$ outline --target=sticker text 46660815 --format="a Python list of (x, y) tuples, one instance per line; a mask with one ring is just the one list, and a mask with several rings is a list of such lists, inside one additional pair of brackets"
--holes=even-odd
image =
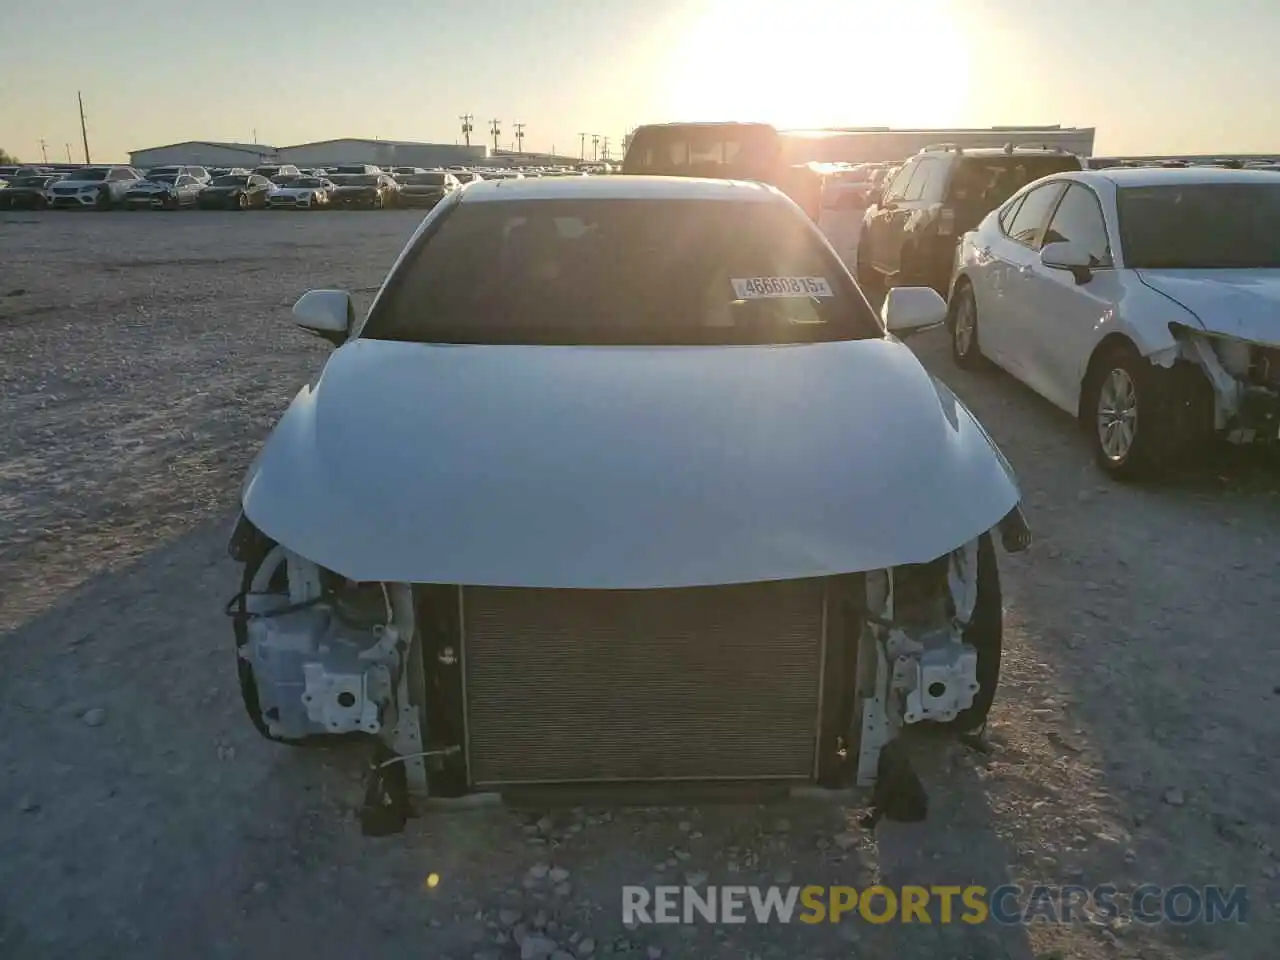
[(830, 298), (834, 296), (828, 281), (822, 277), (757, 277), (730, 279), (735, 295), (738, 299), (809, 297)]

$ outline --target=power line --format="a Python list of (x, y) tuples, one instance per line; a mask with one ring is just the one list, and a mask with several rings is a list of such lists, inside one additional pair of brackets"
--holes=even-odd
[(464, 139), (465, 146), (471, 146), (471, 135), (474, 130), (473, 123), (474, 115), (468, 113), (460, 116), (461, 128)]

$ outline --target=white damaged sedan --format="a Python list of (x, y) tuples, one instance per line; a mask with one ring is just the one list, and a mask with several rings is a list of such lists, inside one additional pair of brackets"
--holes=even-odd
[(1097, 462), (1111, 477), (1133, 479), (1158, 475), (1215, 433), (1235, 442), (1280, 440), (1280, 178), (1267, 171), (1203, 168), (1112, 169), (1064, 173), (1030, 183), (961, 240), (952, 290), (950, 320), (954, 358), (964, 367), (988, 358), (1085, 423)]
[[(725, 181), (632, 177), (491, 181), (465, 186), (436, 207), (411, 237), (363, 320), (344, 291), (310, 291), (293, 308), (298, 324), (338, 345), (317, 379), (299, 392), (250, 468), (230, 552), (243, 566), (242, 590), (230, 601), (246, 708), (261, 734), (286, 744), (359, 733), (375, 744), (373, 796), (452, 794), (533, 784), (674, 781), (873, 782), (882, 746), (905, 724), (933, 722), (966, 731), (982, 725), (996, 689), (1001, 651), (1001, 599), (993, 532), (1008, 550), (1029, 542), (1012, 470), (968, 410), (882, 325), (825, 239), (792, 202), (769, 186)], [(932, 290), (894, 289), (883, 314), (889, 330), (904, 333), (942, 322), (945, 306)]]

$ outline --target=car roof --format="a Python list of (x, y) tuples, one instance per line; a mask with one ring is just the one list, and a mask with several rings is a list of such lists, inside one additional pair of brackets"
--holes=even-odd
[(1171, 184), (1266, 183), (1280, 184), (1280, 180), (1273, 171), (1253, 169), (1236, 169), (1204, 166), (1200, 167), (1170, 168), (1157, 167), (1149, 168), (1108, 168), (1088, 172), (1090, 178), (1108, 181), (1119, 187), (1141, 187)]
[(474, 181), (463, 189), (463, 202), (492, 202), (546, 199), (585, 200), (642, 199), (655, 200), (726, 200), (742, 202), (770, 202), (776, 199), (775, 190), (757, 183), (742, 181), (692, 178), (646, 176), (619, 176), (615, 177), (594, 177), (501, 179)]

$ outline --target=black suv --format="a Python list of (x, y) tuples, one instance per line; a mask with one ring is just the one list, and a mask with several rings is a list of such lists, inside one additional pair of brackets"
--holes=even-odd
[(1007, 145), (1002, 148), (963, 149), (951, 144), (931, 145), (904, 163), (895, 177), (880, 190), (872, 193), (862, 224), (857, 257), (857, 278), (864, 287), (924, 285), (947, 297), (957, 240), (1025, 184), (1052, 174), (1084, 168), (1084, 162), (1078, 156), (1053, 147), (1030, 147)]

